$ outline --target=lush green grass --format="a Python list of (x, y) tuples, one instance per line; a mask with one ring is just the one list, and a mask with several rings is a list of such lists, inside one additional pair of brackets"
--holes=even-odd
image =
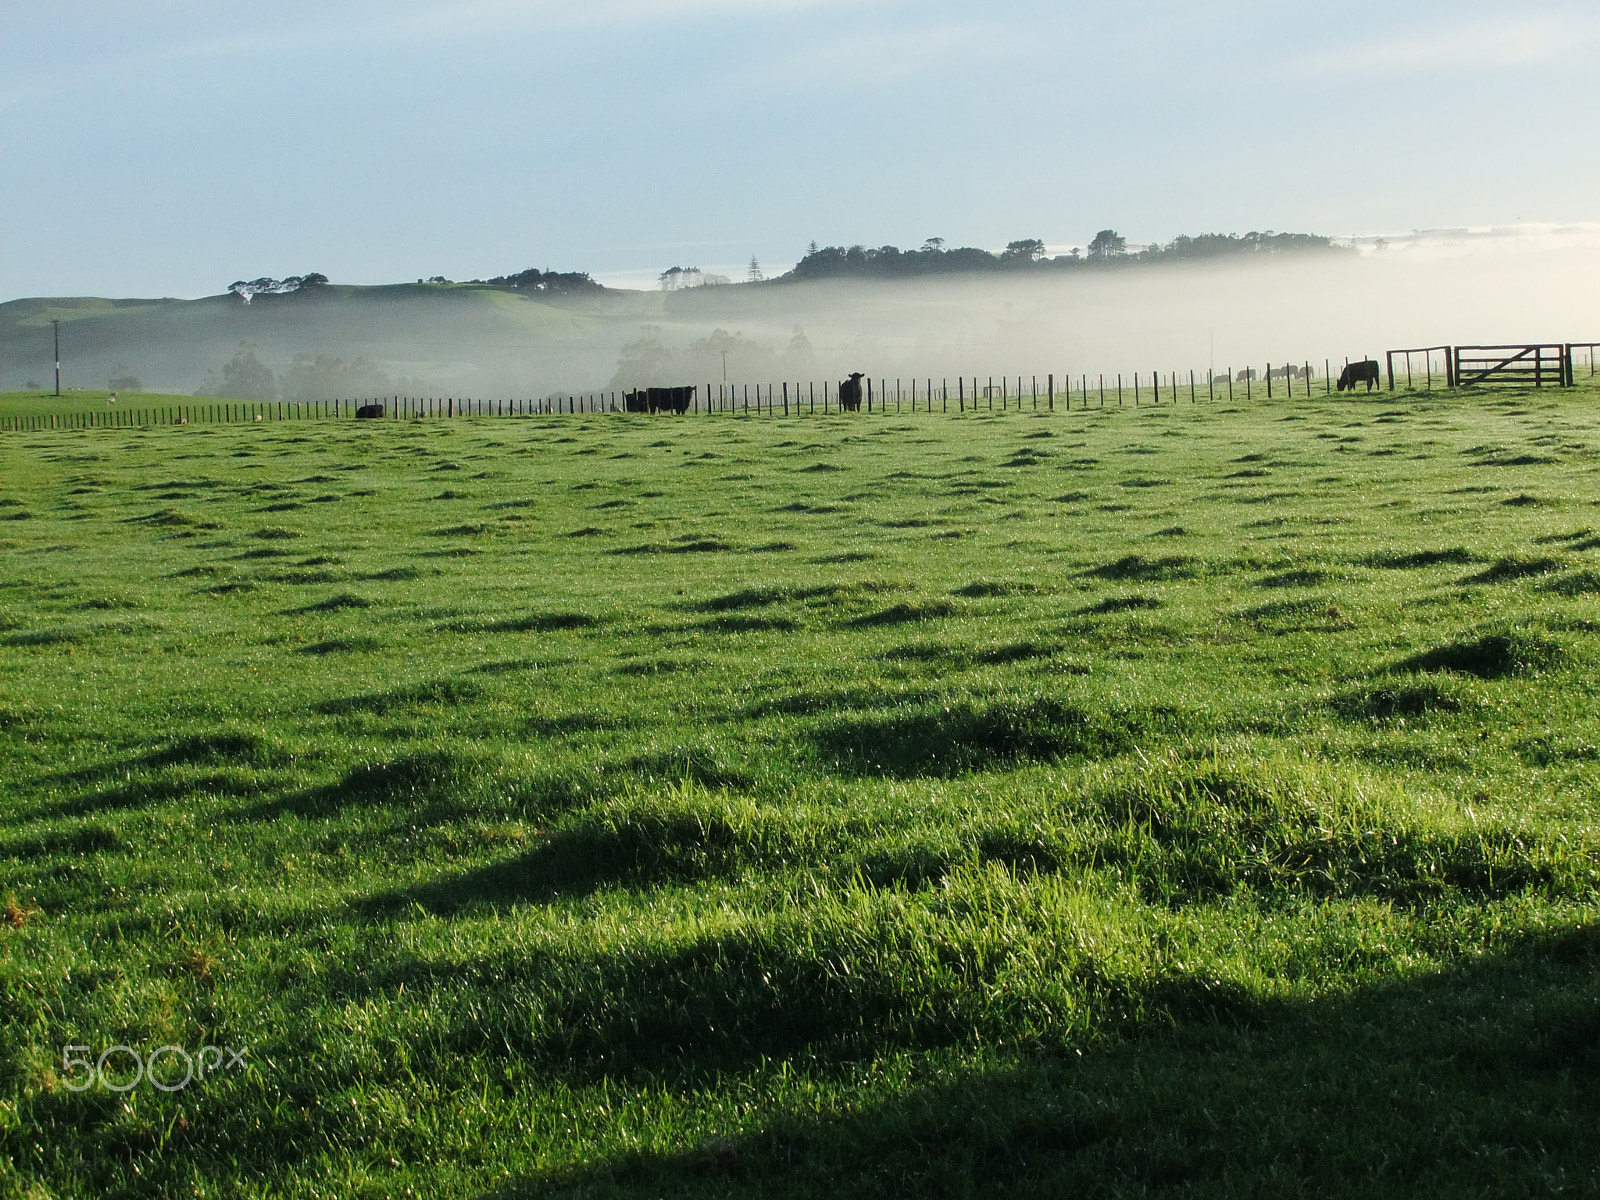
[[(1058, 414), (777, 419), (600, 417), (87, 431), (0, 439), (0, 899), (12, 897), (0, 935), (0, 1182), (25, 1196), (1288, 1194), (1502, 1195), (1597, 1189), (1600, 1054), (1596, 645), (1600, 575), (1600, 415), (1588, 390), (1509, 397), (1376, 397)], [(174, 1091), (69, 1091), (61, 1048), (248, 1046), (247, 1064)]]
[(118, 413), (125, 420), (129, 420), (128, 413), (151, 413), (213, 403), (228, 403), (184, 395), (121, 391), (114, 403), (108, 399), (112, 394), (109, 390), (67, 389), (58, 397), (49, 389), (41, 391), (0, 392), (0, 420), (40, 418), (94, 414), (97, 420), (111, 420), (106, 414)]

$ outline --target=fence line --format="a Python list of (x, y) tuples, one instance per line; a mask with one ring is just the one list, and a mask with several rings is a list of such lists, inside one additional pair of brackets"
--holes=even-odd
[[(1267, 365), (1259, 375), (1254, 367), (1218, 371), (1134, 371), (1131, 377), (1064, 373), (1028, 376), (863, 378), (860, 406), (866, 413), (948, 413), (1068, 411), (1250, 400), (1259, 388), (1267, 399), (1333, 394), (1332, 362), (1325, 358), (1319, 381), (1309, 360), (1296, 364)], [(381, 405), (384, 419), (418, 421), (472, 417), (516, 417), (626, 412), (626, 400), (619, 389), (530, 398), (382, 397), (317, 401), (261, 401), (201, 400), (189, 405), (0, 417), (0, 432), (94, 429), (135, 429), (174, 425), (257, 424), (312, 420), (349, 420), (365, 405)], [(838, 384), (814, 380), (761, 384), (707, 384), (697, 388), (684, 415), (830, 415), (842, 412)], [(1423, 355), (1428, 371), (1420, 388), (1408, 370), (1405, 391), (1433, 390), (1432, 353), (1445, 347), (1388, 351), (1388, 391), (1398, 391), (1393, 364), (1398, 357), (1409, 366), (1412, 355)], [(1589, 375), (1595, 375), (1595, 343), (1567, 343), (1567, 380), (1573, 380), (1574, 350), (1587, 350)], [(1447, 387), (1457, 385), (1455, 364), (1447, 357)]]

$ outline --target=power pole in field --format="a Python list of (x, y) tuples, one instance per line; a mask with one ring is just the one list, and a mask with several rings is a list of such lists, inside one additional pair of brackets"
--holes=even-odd
[(59, 338), (59, 320), (52, 320), (54, 336), (55, 380), (55, 396), (60, 397), (60, 361)]

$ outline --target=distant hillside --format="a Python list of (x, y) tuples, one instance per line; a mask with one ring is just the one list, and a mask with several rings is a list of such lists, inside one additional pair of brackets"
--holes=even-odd
[(661, 314), (663, 295), (585, 287), (542, 286), (526, 277), (499, 284), (401, 284), (371, 287), (329, 284), (284, 293), (256, 292), (247, 303), (237, 293), (196, 299), (31, 298), (0, 304), (0, 391), (51, 385), (53, 374), (52, 320), (60, 320), (63, 387), (105, 388), (115, 380), (153, 390), (193, 394), (245, 348), (280, 376), (297, 361), (364, 359), (394, 387), (494, 390), (566, 387), (609, 374), (621, 345), (637, 334), (640, 322)]
[[(1147, 361), (1153, 344), (1170, 330), (1228, 326), (1195, 271), (1169, 269), (1202, 262), (1226, 271), (1270, 262), (1298, 276), (1325, 270), (1362, 272), (1365, 260), (1317, 236), (1293, 234), (1207, 235), (1129, 251), (1120, 236), (1106, 229), (1081, 253), (1046, 258), (1038, 240), (1019, 240), (998, 254), (975, 248), (816, 247), (777, 281), (643, 291), (603, 288), (585, 273), (531, 269), (487, 280), (361, 286), (324, 282), (319, 274), (238, 281), (227, 294), (197, 299), (30, 298), (0, 304), (0, 392), (52, 385), (52, 321), (60, 321), (63, 387), (308, 400), (387, 394), (522, 397), (662, 383), (760, 382), (836, 378), (853, 370), (926, 375), (1031, 370), (1107, 361), (1114, 371), (1124, 352)], [(1239, 319), (1251, 337), (1262, 337), (1284, 306)], [(1151, 322), (1152, 305), (1170, 313), (1176, 303), (1206, 315)]]

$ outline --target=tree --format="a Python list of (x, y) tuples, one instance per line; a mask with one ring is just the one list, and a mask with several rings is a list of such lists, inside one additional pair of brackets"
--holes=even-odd
[(922, 247), (923, 252), (937, 253), (941, 251), (945, 243), (945, 239), (938, 237), (928, 237), (925, 241)]
[(218, 372), (208, 371), (198, 395), (264, 402), (279, 399), (278, 382), (273, 372), (257, 357), (254, 346), (243, 342), (238, 351)]
[(109, 390), (113, 392), (139, 392), (144, 390), (142, 382), (130, 369), (126, 363), (119, 363), (117, 369), (118, 373), (109, 379), (107, 385)]
[(748, 268), (747, 281), (752, 283), (764, 281), (765, 277), (756, 256), (752, 255)]
[(1035, 262), (1045, 254), (1045, 244), (1039, 239), (1024, 239), (1008, 243), (1003, 256), (1007, 260), (1030, 263)]
[(1097, 233), (1088, 248), (1088, 258), (1092, 261), (1104, 261), (1126, 255), (1126, 239), (1113, 229), (1104, 229)]
[(368, 359), (359, 357), (348, 362), (340, 358), (323, 355), (312, 356), (304, 353), (296, 355), (281, 376), (280, 387), (282, 398), (289, 401), (308, 402), (341, 398), (381, 395), (392, 391), (392, 386), (388, 376)]
[(660, 338), (661, 330), (659, 326), (647, 325), (641, 329), (641, 338), (622, 346), (616, 371), (609, 386), (613, 388), (628, 388), (658, 384), (661, 379), (668, 376), (674, 355)]
[(815, 361), (814, 348), (800, 325), (794, 325), (792, 331), (792, 335), (784, 355), (785, 365), (789, 367), (792, 373), (808, 373), (814, 369)]

